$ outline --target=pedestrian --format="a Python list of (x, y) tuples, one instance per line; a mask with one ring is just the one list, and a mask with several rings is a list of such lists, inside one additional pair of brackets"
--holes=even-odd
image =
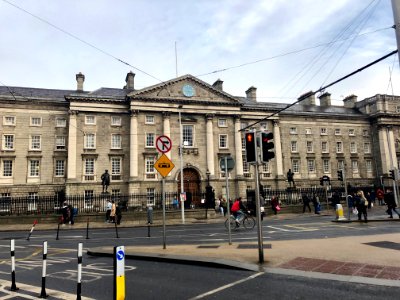
[(271, 201), (271, 208), (273, 211), (275, 216), (276, 214), (277, 216), (277, 212), (280, 211), (279, 201), (278, 197), (274, 196), (272, 196)]
[(321, 209), (319, 199), (315, 192), (313, 195), (312, 201), (314, 208), (314, 213), (316, 214), (320, 214)]
[(384, 196), (384, 200), (387, 206), (387, 211), (385, 211), (389, 214), (389, 218), (393, 218), (393, 212), (395, 212), (399, 217), (400, 219), (400, 215), (396, 208), (397, 207), (392, 189), (388, 188)]
[(227, 213), (227, 202), (225, 198), (224, 197), (220, 197), (221, 204), (220, 204), (222, 208), (223, 214), (225, 217)]
[(372, 209), (370, 208), (373, 207), (372, 200), (370, 192), (368, 192), (365, 194), (365, 198), (366, 198), (368, 202), (368, 206), (367, 204), (368, 209)]
[(358, 220), (361, 221), (361, 217), (363, 214), (364, 218), (364, 222), (367, 222), (367, 210), (368, 202), (364, 195), (363, 191), (362, 190), (358, 190), (354, 198), (354, 203), (358, 211)]
[(112, 205), (111, 209), (109, 222), (111, 223), (115, 223), (116, 219), (116, 205), (114, 200), (112, 200)]
[(304, 214), (307, 207), (310, 213), (311, 211), (310, 202), (310, 198), (306, 195), (308, 194), (304, 194), (302, 195), (303, 207), (303, 212)]
[(178, 200), (176, 196), (174, 196), (172, 203), (173, 204), (173, 208), (178, 209), (179, 209), (179, 204)]
[(110, 199), (108, 199), (107, 202), (106, 207), (106, 211), (105, 222), (109, 222), (110, 220), (110, 216), (112, 207), (112, 203)]
[(62, 214), (62, 221), (63, 225), (68, 224), (70, 220), (71, 212), (67, 203), (68, 202), (64, 202), (63, 205), (62, 210), (61, 208)]
[(378, 200), (378, 205), (384, 205), (384, 193), (383, 189), (379, 188), (378, 189), (376, 193), (376, 196)]

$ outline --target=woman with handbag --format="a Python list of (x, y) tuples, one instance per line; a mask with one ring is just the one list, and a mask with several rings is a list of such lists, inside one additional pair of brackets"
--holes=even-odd
[(367, 212), (368, 200), (366, 199), (362, 190), (358, 190), (355, 197), (354, 202), (358, 211), (358, 220), (361, 221), (361, 215), (365, 216), (364, 217), (364, 222), (367, 222)]
[(272, 196), (271, 201), (271, 207), (274, 212), (275, 215), (277, 215), (277, 212), (280, 211), (279, 201), (277, 197), (276, 196)]

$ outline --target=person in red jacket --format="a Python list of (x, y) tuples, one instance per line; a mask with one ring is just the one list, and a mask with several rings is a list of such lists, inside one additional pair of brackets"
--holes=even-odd
[(376, 196), (378, 200), (378, 204), (380, 205), (384, 205), (384, 191), (380, 188), (379, 187), (376, 193)]
[(237, 225), (243, 220), (245, 212), (247, 209), (244, 205), (241, 200), (242, 200), (240, 196), (239, 198), (236, 199), (231, 208), (231, 211), (235, 218)]

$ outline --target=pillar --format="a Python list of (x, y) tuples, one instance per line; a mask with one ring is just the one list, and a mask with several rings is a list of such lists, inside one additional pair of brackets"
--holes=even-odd
[(235, 143), (235, 157), (236, 155), (235, 163), (236, 173), (238, 177), (243, 176), (243, 159), (242, 152), (243, 154), (242, 147), (242, 133), (240, 132), (241, 126), (241, 122), (240, 117), (236, 116), (234, 126), (235, 133), (234, 131)]
[(283, 172), (283, 161), (281, 143), (281, 137), (280, 133), (279, 122), (277, 121), (273, 121), (273, 130), (274, 138), (275, 144), (274, 142), (275, 152), (276, 169), (277, 175), (278, 177), (282, 177), (284, 175)]
[(76, 111), (69, 111), (69, 119), (68, 140), (68, 158), (67, 179), (69, 181), (75, 181), (76, 179), (76, 170), (77, 162), (76, 158), (77, 132), (77, 116), (78, 112)]
[(213, 115), (210, 114), (206, 116), (206, 145), (207, 153), (206, 151), (207, 161), (207, 168), (209, 171), (211, 176), (215, 176), (214, 156), (213, 126)]
[(138, 176), (138, 126), (137, 111), (131, 111), (130, 128), (130, 177), (133, 178), (137, 178)]

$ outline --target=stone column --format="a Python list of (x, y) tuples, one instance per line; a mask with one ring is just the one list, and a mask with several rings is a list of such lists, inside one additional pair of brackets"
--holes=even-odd
[(77, 139), (77, 116), (78, 112), (76, 111), (71, 111), (70, 109), (69, 114), (69, 118), (68, 141), (68, 157), (67, 180), (70, 181), (76, 181), (76, 173), (77, 159), (76, 155)]
[(239, 130), (241, 129), (241, 121), (239, 116), (236, 116), (235, 119), (234, 127), (235, 147), (235, 152), (236, 160), (235, 158), (236, 169), (236, 173), (238, 177), (244, 176), (243, 175), (243, 170), (242, 141), (242, 134)]
[(388, 141), (387, 129), (386, 126), (382, 126), (378, 128), (378, 134), (380, 153), (381, 157), (382, 169), (382, 173), (388, 173), (391, 168), (391, 164), (389, 152)]
[(392, 161), (391, 161), (393, 165), (392, 164), (391, 169), (393, 168), (398, 169), (398, 164), (396, 152), (395, 140), (394, 136), (393, 129), (391, 126), (388, 131), (389, 136), (388, 137), (390, 150), (389, 153), (391, 156)]
[(213, 115), (209, 114), (206, 117), (206, 146), (207, 150), (206, 155), (207, 153), (207, 168), (209, 171), (211, 176), (215, 176), (214, 156), (213, 126)]
[[(163, 112), (163, 134), (171, 139), (170, 119), (170, 113), (168, 112)], [(171, 158), (171, 151), (170, 151), (166, 153), (166, 155), (170, 160)]]
[(273, 125), (274, 143), (275, 152), (276, 168), (277, 176), (281, 178), (284, 174), (283, 173), (283, 163), (282, 152), (280, 134), (279, 122), (277, 121), (273, 121)]
[(138, 112), (133, 110), (131, 111), (130, 128), (130, 177), (133, 178), (137, 178), (138, 176), (138, 167), (139, 169), (138, 162), (138, 121), (137, 117)]

